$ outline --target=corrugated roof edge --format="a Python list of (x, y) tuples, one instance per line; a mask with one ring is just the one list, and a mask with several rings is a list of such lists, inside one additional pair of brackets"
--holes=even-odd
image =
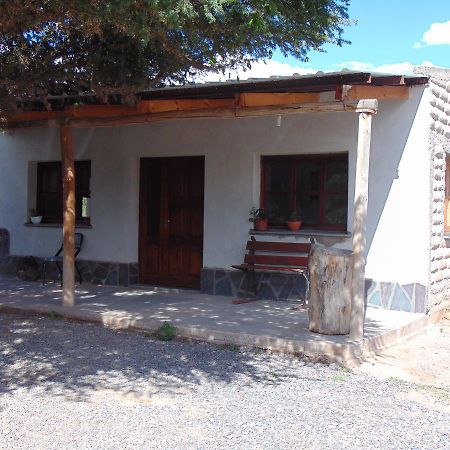
[(339, 72), (319, 72), (315, 74), (284, 76), (272, 76), (268, 78), (254, 78), (243, 80), (229, 80), (222, 82), (194, 83), (181, 86), (170, 86), (153, 89), (139, 93), (142, 99), (169, 98), (181, 98), (211, 96), (224, 96), (242, 92), (283, 92), (296, 90), (305, 91), (316, 91), (333, 90), (336, 85), (349, 84), (371, 84), (380, 86), (385, 85), (419, 85), (428, 83), (428, 76), (390, 74), (371, 72), (363, 72), (343, 70)]

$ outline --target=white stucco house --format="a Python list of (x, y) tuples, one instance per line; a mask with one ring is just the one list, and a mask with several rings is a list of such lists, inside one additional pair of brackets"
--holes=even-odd
[[(380, 103), (372, 124), (367, 225), (367, 259), (366, 272), (367, 302), (375, 307), (422, 312), (443, 300), (450, 285), (450, 242), (447, 238), (446, 206), (450, 191), (446, 157), (450, 147), (450, 70), (423, 68), (420, 74), (409, 76), (348, 72), (230, 82), (157, 89), (144, 93), (137, 107), (95, 105), (91, 98), (80, 109), (54, 100), (54, 111), (47, 113), (36, 102), (23, 105), (23, 112), (10, 116), (9, 126), (0, 136), (0, 255), (2, 272), (13, 274), (20, 257), (31, 255), (40, 258), (53, 254), (61, 243), (61, 182), (59, 118), (70, 115), (76, 164), (77, 231), (84, 233), (83, 247), (77, 260), (85, 282), (124, 285), (139, 283), (200, 289), (204, 292), (238, 296), (243, 290), (243, 274), (230, 266), (242, 262), (250, 234), (261, 240), (308, 242), (311, 237), (324, 244), (351, 250), (358, 120), (353, 104), (360, 98), (377, 98)], [(291, 297), (286, 276), (274, 275), (261, 292), (262, 296), (282, 299)], [(250, 230), (249, 211), (252, 206), (263, 207), (269, 212), (269, 229), (260, 233)], [(291, 211), (300, 210), (304, 224), (299, 231), (288, 231), (284, 224)], [(38, 209), (43, 216), (41, 224), (30, 224), (29, 209)], [(297, 289), (303, 289), (304, 278), (299, 277)]]

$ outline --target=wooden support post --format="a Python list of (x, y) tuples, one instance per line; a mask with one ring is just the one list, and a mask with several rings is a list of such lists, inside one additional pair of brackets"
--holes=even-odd
[(362, 340), (364, 332), (365, 300), (365, 275), (366, 253), (366, 222), (368, 198), (368, 187), (371, 129), (372, 115), (376, 114), (378, 106), (377, 100), (359, 100), (356, 111), (359, 115), (359, 123), (356, 172), (353, 228), (353, 255), (352, 286), (350, 328), (350, 338), (357, 341)]
[(63, 295), (62, 300), (63, 306), (75, 306), (75, 170), (73, 144), (70, 127), (67, 125), (62, 125), (60, 129), (60, 138), (62, 165), (63, 191), (63, 244), (64, 248), (63, 253)]

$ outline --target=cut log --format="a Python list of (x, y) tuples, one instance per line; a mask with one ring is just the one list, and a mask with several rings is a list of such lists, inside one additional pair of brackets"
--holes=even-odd
[(330, 335), (336, 335), (349, 334), (350, 330), (351, 298), (352, 263), (352, 251), (323, 246), (318, 244), (312, 244), (309, 262), (309, 270), (310, 284), (308, 292), (309, 330), (318, 333)]

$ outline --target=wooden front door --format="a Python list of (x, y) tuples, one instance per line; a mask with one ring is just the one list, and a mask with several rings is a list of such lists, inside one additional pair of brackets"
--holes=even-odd
[(167, 158), (142, 158), (140, 169), (139, 269), (141, 282), (165, 286), (198, 288), (200, 284), (200, 273), (202, 266), (203, 242), (204, 180), (204, 157), (169, 157)]

